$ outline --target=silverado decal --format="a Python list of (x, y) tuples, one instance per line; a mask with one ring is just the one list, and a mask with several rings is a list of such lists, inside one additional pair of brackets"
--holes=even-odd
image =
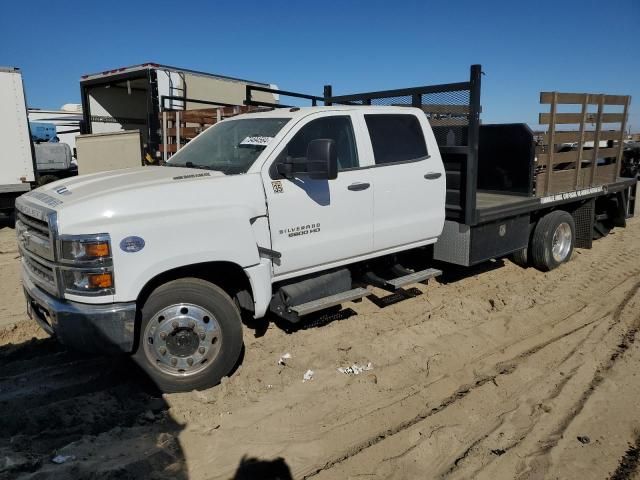
[(315, 223), (311, 224), (303, 225), (281, 229), (279, 230), (280, 236), (285, 234), (289, 237), (293, 237), (305, 235), (320, 232), (320, 223)]

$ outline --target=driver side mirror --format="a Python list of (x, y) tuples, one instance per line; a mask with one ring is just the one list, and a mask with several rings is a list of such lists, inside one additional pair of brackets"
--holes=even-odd
[(290, 178), (297, 173), (307, 173), (312, 179), (321, 179), (332, 180), (337, 178), (338, 170), (337, 153), (334, 139), (316, 139), (309, 142), (306, 153), (306, 158), (302, 159), (294, 158), (290, 158), (283, 162), (277, 164), (276, 168), (278, 173), (286, 178)]
[(334, 139), (323, 139), (312, 140), (307, 147), (307, 171), (312, 178), (317, 179), (323, 179), (332, 180), (337, 178), (338, 171), (336, 146)]

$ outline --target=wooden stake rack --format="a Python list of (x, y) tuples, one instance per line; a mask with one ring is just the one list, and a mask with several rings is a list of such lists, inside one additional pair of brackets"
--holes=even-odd
[[(624, 144), (624, 135), (631, 96), (577, 93), (541, 92), (540, 103), (550, 105), (550, 112), (539, 114), (539, 124), (548, 126), (547, 132), (541, 136), (541, 140), (536, 151), (536, 195), (540, 196), (595, 186), (616, 181), (620, 174)], [(607, 110), (616, 109), (615, 113)]]

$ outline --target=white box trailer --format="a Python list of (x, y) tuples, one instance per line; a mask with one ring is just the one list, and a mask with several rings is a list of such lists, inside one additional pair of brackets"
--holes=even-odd
[(1, 147), (0, 152), (0, 210), (4, 213), (12, 211), (15, 198), (31, 188), (31, 183), (35, 181), (34, 157), (29, 127), (27, 117), (27, 109), (21, 72), (18, 68), (10, 67), (0, 67), (0, 143)]
[[(199, 110), (216, 107), (242, 106), (246, 95), (246, 86), (277, 88), (276, 86), (265, 83), (167, 66), (154, 63), (146, 63), (139, 65), (115, 69), (99, 73), (82, 76), (80, 81), (83, 117), (82, 134), (97, 134), (131, 130), (139, 130), (142, 136), (143, 148), (143, 156), (147, 163), (158, 163), (163, 157), (163, 145), (166, 138), (166, 126), (162, 125), (162, 111), (186, 111)], [(255, 92), (256, 99), (272, 103), (278, 101), (278, 94), (263, 92)]]

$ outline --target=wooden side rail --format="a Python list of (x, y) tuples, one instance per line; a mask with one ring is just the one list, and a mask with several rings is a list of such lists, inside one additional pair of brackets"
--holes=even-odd
[[(631, 96), (579, 93), (541, 92), (540, 103), (550, 105), (549, 112), (539, 113), (539, 124), (548, 126), (547, 132), (541, 135), (538, 147), (536, 175), (536, 192), (538, 196), (589, 187), (615, 181), (619, 177), (624, 146), (624, 137)], [(598, 158), (615, 158), (615, 166), (611, 168), (612, 163), (598, 166)], [(567, 113), (559, 111), (564, 105), (573, 105), (578, 112)], [(622, 112), (611, 112), (605, 111), (609, 106), (624, 107)], [(567, 151), (558, 151), (557, 145), (570, 144)], [(606, 147), (600, 145), (604, 141), (608, 142)], [(558, 130), (561, 126), (570, 130)]]

